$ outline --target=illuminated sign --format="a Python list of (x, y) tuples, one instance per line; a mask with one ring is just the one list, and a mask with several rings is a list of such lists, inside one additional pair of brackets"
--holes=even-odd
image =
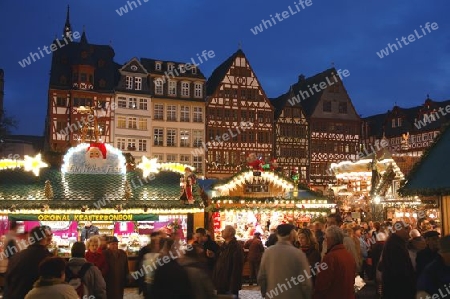
[(40, 168), (48, 167), (48, 164), (42, 161), (41, 158), (41, 154), (36, 155), (38, 156), (32, 157), (31, 157), (27, 155), (24, 156), (24, 160), (2, 159), (0, 161), (0, 170), (6, 169), (21, 168), (23, 167), (25, 171), (31, 171), (37, 176), (39, 176)]
[[(10, 221), (14, 220), (29, 221), (42, 221), (40, 222), (50, 221), (51, 224), (55, 221), (60, 224), (64, 221), (158, 221), (160, 216), (153, 214), (128, 214), (124, 213), (114, 214), (85, 214), (79, 213), (81, 214), (9, 214), (8, 217)], [(53, 224), (48, 226), (53, 228)]]

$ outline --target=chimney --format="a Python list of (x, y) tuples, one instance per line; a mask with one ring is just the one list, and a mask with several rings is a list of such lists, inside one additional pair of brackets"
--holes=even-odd
[(305, 81), (305, 76), (302, 74), (301, 73), (298, 77), (298, 81), (299, 83)]

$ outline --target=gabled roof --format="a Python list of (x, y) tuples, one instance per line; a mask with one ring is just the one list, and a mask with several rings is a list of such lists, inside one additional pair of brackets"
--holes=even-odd
[(405, 195), (425, 195), (429, 196), (438, 195), (450, 195), (450, 182), (449, 178), (450, 160), (448, 157), (450, 152), (450, 126), (446, 126), (442, 133), (438, 136), (433, 144), (423, 155), (421, 160), (414, 167), (411, 171), (404, 186), (399, 191), (400, 194)]
[(240, 49), (239, 49), (227, 59), (215, 69), (209, 78), (206, 85), (206, 92), (207, 96), (208, 96), (212, 95), (223, 80), (226, 74), (232, 65), (235, 60), (236, 57), (245, 57), (245, 56), (244, 52)]
[[(173, 64), (175, 69), (180, 73), (180, 75), (174, 77), (185, 77), (201, 79), (206, 79), (204, 75), (200, 69), (197, 64), (195, 75), (191, 70), (187, 70), (183, 73), (179, 72), (179, 65), (185, 65), (190, 64), (192, 68), (194, 64), (189, 61), (185, 62), (167, 61), (160, 60), (149, 58), (140, 58), (140, 62), (146, 69), (148, 73), (154, 74), (158, 74), (164, 76), (167, 71), (168, 64)], [(157, 62), (161, 63), (161, 70), (157, 70), (155, 66)], [(175, 70), (174, 73), (175, 75)]]

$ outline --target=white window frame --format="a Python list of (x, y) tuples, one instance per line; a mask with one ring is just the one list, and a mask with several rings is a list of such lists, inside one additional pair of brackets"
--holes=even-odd
[(161, 71), (162, 67), (162, 66), (161, 62), (156, 62), (155, 65), (155, 70)]
[(203, 96), (203, 84), (201, 83), (194, 83), (194, 97), (197, 98), (202, 98)]
[(143, 130), (147, 131), (148, 126), (147, 125), (147, 118), (138, 118), (138, 128), (139, 130)]
[(203, 108), (201, 107), (193, 107), (193, 122), (203, 122)]
[(126, 76), (126, 89), (128, 90), (132, 90), (133, 86), (133, 77), (131, 76)]
[(170, 63), (167, 64), (167, 69), (168, 71), (172, 71), (174, 68), (174, 64)]
[(126, 124), (127, 122), (126, 117), (122, 116), (118, 116), (117, 119), (117, 128), (124, 128), (122, 129), (126, 128)]
[(155, 103), (153, 109), (153, 119), (156, 120), (163, 120), (164, 118), (164, 106), (163, 104)]
[(120, 150), (126, 150), (126, 144), (127, 142), (125, 138), (118, 138), (117, 141), (117, 148)]
[(163, 80), (157, 80), (153, 81), (155, 82), (155, 94), (162, 95), (163, 93), (163, 88), (164, 84)]
[(147, 111), (148, 109), (148, 100), (146, 99), (141, 99), (143, 98), (139, 99), (139, 108), (140, 110), (144, 110)]
[(197, 74), (197, 67), (196, 66), (192, 66), (191, 70), (192, 74)]
[(191, 156), (189, 155), (180, 154), (180, 163), (186, 164), (190, 165), (191, 161)]
[(176, 147), (177, 145), (176, 140), (177, 142), (177, 129), (172, 128), (168, 128), (166, 131), (166, 146), (169, 147)]
[(171, 96), (176, 96), (177, 94), (177, 81), (171, 80), (169, 80), (168, 87), (168, 95)]
[(118, 97), (118, 108), (127, 108), (127, 99), (124, 97)]
[(131, 109), (138, 109), (137, 100), (137, 98), (129, 98), (128, 101), (128, 108)]
[(142, 90), (142, 77), (134, 77), (134, 86), (135, 90)]
[(129, 117), (128, 120), (128, 129), (137, 129), (137, 118), (135, 117)]
[(190, 107), (188, 106), (183, 106), (183, 104), (180, 108), (180, 122), (190, 122)]
[(166, 108), (166, 121), (177, 121), (177, 106), (175, 105), (167, 105)]
[(196, 156), (194, 154), (193, 159), (193, 166), (195, 169), (197, 173), (203, 173), (203, 156), (200, 155)]
[(177, 156), (179, 155), (175, 154), (166, 154), (166, 162), (177, 162)]
[(136, 150), (140, 151), (145, 152), (147, 151), (147, 140), (145, 139), (139, 139), (138, 142), (138, 149)]
[[(127, 139), (127, 151), (128, 149), (129, 148), (134, 148), (135, 151), (136, 145), (136, 140), (134, 139)], [(129, 149), (131, 150), (133, 149)]]
[(179, 133), (180, 139), (180, 144), (179, 142), (180, 147), (190, 147), (190, 130), (188, 130), (180, 129), (180, 135)]
[[(153, 131), (153, 146), (163, 146), (164, 144), (164, 129), (162, 128), (154, 128)], [(155, 134), (157, 130), (158, 134), (158, 135)]]
[(189, 97), (190, 93), (190, 83), (188, 82), (181, 82), (181, 96), (185, 97)]
[(153, 156), (153, 158), (157, 158), (158, 163), (159, 162), (162, 162), (164, 159), (164, 154), (154, 153)]
[(193, 130), (192, 133), (193, 147), (201, 147), (203, 144), (204, 135), (204, 131), (202, 130)]

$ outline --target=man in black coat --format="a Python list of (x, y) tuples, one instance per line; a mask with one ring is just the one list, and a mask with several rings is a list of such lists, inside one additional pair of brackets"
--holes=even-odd
[(379, 269), (382, 273), (382, 277), (383, 299), (414, 299), (416, 294), (416, 280), (414, 270), (407, 247), (407, 242), (409, 238), (410, 226), (402, 221), (397, 221), (393, 227), (393, 234), (388, 239), (385, 244), (380, 262)]
[(39, 265), (41, 261), (52, 254), (48, 251), (47, 246), (51, 244), (53, 234), (50, 227), (46, 226), (34, 227), (30, 232), (28, 240), (29, 244), (28, 248), (14, 255), (10, 258), (5, 277), (6, 292), (3, 298), (14, 299), (23, 299), (28, 292), (32, 289), (34, 283), (39, 277)]

